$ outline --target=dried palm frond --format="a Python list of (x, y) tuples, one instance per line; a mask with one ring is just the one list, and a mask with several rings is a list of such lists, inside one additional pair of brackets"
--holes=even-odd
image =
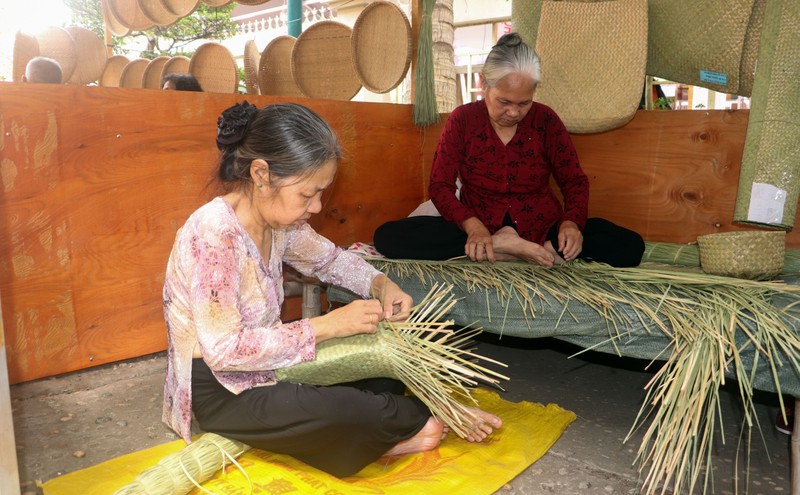
[(452, 331), (453, 321), (442, 318), (457, 302), (449, 287), (434, 285), (426, 297), (412, 309), (409, 319), (403, 322), (380, 321), (376, 333), (329, 340), (318, 344), (316, 360), (276, 371), (279, 381), (327, 385), (377, 377), (395, 378), (401, 380), (411, 392), (426, 404), (434, 415), (461, 437), (467, 436), (473, 418), (472, 413), (462, 402), (474, 402), (468, 389), (478, 384), (499, 385), (499, 380), (508, 378), (482, 365), (478, 361), (485, 361), (495, 365), (506, 366), (502, 363), (477, 355), (467, 348), (474, 336), (481, 332), (480, 327)]
[(716, 424), (715, 416), (720, 414), (718, 388), (725, 383), (726, 375), (736, 377), (744, 408), (744, 424), (748, 429), (757, 424), (752, 397), (757, 368), (765, 363), (775, 389), (780, 395), (779, 370), (787, 368), (798, 374), (800, 367), (800, 287), (777, 282), (761, 282), (709, 275), (690, 269), (613, 268), (599, 263), (573, 262), (549, 269), (526, 263), (505, 262), (493, 264), (373, 259), (372, 263), (387, 274), (418, 278), (423, 284), (445, 281), (468, 291), (494, 291), (507, 310), (511, 301), (519, 301), (519, 310), (533, 321), (544, 308), (543, 304), (562, 303), (564, 316), (578, 323), (568, 303), (576, 302), (594, 310), (606, 323), (609, 333), (607, 341), (615, 345), (637, 325), (647, 332), (662, 332), (668, 339), (667, 347), (655, 358), (667, 360), (647, 386), (646, 399), (631, 431), (649, 420), (637, 458), (642, 471), (648, 470), (643, 482), (643, 491), (649, 494), (672, 487), (678, 492), (684, 489), (693, 490), (704, 471), (703, 487), (707, 489), (710, 483), (712, 442)]

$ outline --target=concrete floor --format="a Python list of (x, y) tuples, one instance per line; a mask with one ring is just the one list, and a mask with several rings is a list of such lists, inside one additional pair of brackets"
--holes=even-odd
[[(576, 413), (578, 418), (545, 456), (504, 487), (498, 494), (639, 494), (638, 472), (633, 464), (640, 436), (627, 443), (623, 442), (643, 400), (643, 387), (652, 374), (643, 371), (648, 362), (595, 353), (569, 358), (578, 349), (553, 339), (518, 339), (488, 335), (482, 338), (478, 348), (480, 353), (508, 364), (505, 400), (557, 404)], [(36, 483), (128, 453), (173, 440), (177, 437), (160, 421), (165, 354), (160, 353), (115, 364), (13, 386), (11, 391), (22, 492), (27, 495), (40, 493)], [(789, 436), (778, 433), (772, 426), (777, 410), (776, 397), (766, 394), (758, 397), (759, 419), (764, 426), (763, 441), (758, 439), (750, 460), (749, 494), (790, 494)], [(740, 414), (735, 393), (723, 392), (726, 444), (717, 443), (714, 454), (714, 494), (734, 494), (737, 487), (736, 474), (743, 474), (743, 468), (734, 465)], [(740, 476), (738, 483), (739, 493), (746, 493), (744, 477)]]

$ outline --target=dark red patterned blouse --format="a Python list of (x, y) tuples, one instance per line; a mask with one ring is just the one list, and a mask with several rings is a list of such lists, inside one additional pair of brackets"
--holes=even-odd
[[(485, 101), (481, 100), (455, 108), (445, 126), (434, 157), (429, 188), (430, 197), (444, 218), (460, 226), (464, 220), (474, 216), (480, 219), (493, 234), (503, 225), (504, 216), (508, 213), (522, 238), (541, 244), (545, 241), (548, 230), (554, 225), (570, 219), (583, 231), (587, 217), (589, 190), (588, 178), (581, 169), (576, 151), (565, 126), (552, 108), (535, 102), (526, 116), (517, 126), (515, 135), (507, 145), (503, 144), (491, 125)], [(550, 185), (551, 173), (561, 190), (566, 206), (561, 205)], [(457, 175), (461, 177), (462, 185), (460, 200), (455, 197)]]

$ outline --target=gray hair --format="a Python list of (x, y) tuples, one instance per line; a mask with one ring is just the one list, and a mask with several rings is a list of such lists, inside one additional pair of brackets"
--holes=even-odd
[(35, 83), (45, 83), (58, 84), (62, 83), (62, 70), (60, 64), (55, 60), (51, 58), (39, 56), (32, 59), (26, 64), (25, 77), (26, 82)]
[(540, 60), (536, 52), (523, 41), (518, 33), (508, 33), (500, 38), (487, 57), (482, 70), (482, 74), (487, 88), (493, 87), (504, 77), (512, 73), (524, 73), (531, 76), (536, 85), (540, 80)]
[(270, 184), (275, 187), (284, 186), (288, 179), (299, 178), (312, 174), (331, 160), (341, 160), (342, 152), (338, 139), (328, 124), (315, 112), (304, 106), (293, 103), (280, 103), (267, 106), (258, 110), (249, 123), (241, 141), (223, 149), (218, 174), (223, 183), (240, 185), (251, 180), (250, 167), (253, 160), (262, 159), (268, 163), (269, 167)]

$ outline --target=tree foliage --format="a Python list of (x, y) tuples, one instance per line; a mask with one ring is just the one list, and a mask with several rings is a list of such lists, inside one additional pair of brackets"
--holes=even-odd
[[(147, 44), (146, 50), (142, 53), (142, 57), (151, 58), (161, 55), (189, 55), (186, 47), (195, 41), (206, 39), (221, 40), (234, 36), (238, 26), (230, 19), (234, 4), (222, 7), (210, 7), (201, 2), (197, 9), (191, 14), (166, 27), (158, 26), (145, 31), (133, 32), (123, 37), (113, 37), (113, 48), (115, 53), (120, 51), (125, 39), (144, 38)], [(104, 39), (104, 23), (102, 11), (101, 0), (64, 0), (64, 4), (71, 10), (73, 23), (91, 30)]]

